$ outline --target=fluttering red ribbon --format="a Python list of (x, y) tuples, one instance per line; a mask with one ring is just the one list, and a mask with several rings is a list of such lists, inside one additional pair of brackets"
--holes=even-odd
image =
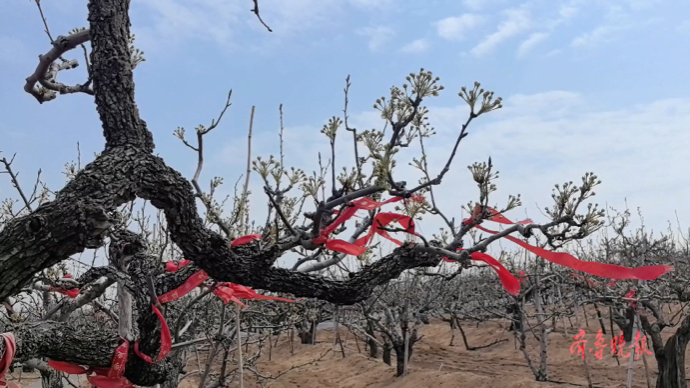
[(403, 228), (406, 232), (415, 235), (417, 235), (414, 222), (411, 217), (395, 213), (378, 213), (374, 218), (372, 225), (367, 234), (356, 241), (355, 244), (361, 246), (369, 244), (374, 235), (376, 233), (398, 245), (403, 245), (400, 241), (391, 237), (383, 228), (392, 222), (397, 221)]
[(48, 290), (51, 292), (57, 292), (70, 297), (71, 298), (76, 298), (80, 293), (80, 289), (76, 288), (71, 289), (67, 290), (61, 288), (53, 287), (52, 287)]
[(212, 290), (213, 293), (223, 300), (224, 303), (227, 304), (231, 301), (238, 304), (243, 307), (247, 306), (239, 300), (235, 295), (234, 297), (234, 291), (229, 287), (225, 286), (225, 284), (232, 284), (230, 283), (222, 283), (222, 285), (219, 285)]
[(123, 376), (125, 369), (129, 347), (129, 342), (123, 339), (123, 343), (116, 348), (112, 363), (110, 368), (95, 368), (91, 367), (87, 368), (78, 365), (60, 361), (48, 360), (49, 366), (56, 370), (71, 374), (86, 374), (88, 382), (99, 388), (133, 388), (133, 384), (128, 379)]
[[(405, 198), (397, 196), (382, 202), (378, 202), (366, 197), (360, 198), (351, 202), (349, 206), (342, 211), (338, 213), (337, 219), (320, 231), (320, 236), (313, 239), (314, 244), (324, 244), (325, 247), (330, 250), (355, 256), (359, 256), (367, 251), (365, 247), (372, 238), (374, 233), (378, 234), (386, 238), (399, 245), (403, 245), (398, 240), (394, 239), (385, 231), (380, 228), (396, 220), (409, 232), (415, 234), (414, 229), (414, 224), (410, 217), (393, 213), (380, 213), (376, 215), (372, 223), (372, 226), (367, 235), (357, 240), (354, 244), (343, 240), (329, 238), (330, 234), (334, 232), (336, 228), (354, 216), (358, 210), (374, 210), (386, 204), (399, 201)], [(424, 201), (424, 198), (419, 196), (411, 196), (413, 200), (419, 202)]]
[(243, 245), (255, 240), (260, 239), (261, 239), (261, 235), (257, 234), (250, 234), (252, 235), (248, 235), (240, 237), (234, 240), (230, 243), (230, 246), (234, 246)]
[[(498, 260), (487, 254), (480, 252), (474, 252), (470, 254), (470, 259), (477, 261), (481, 261), (489, 265), (497, 274), (502, 285), (507, 292), (512, 295), (519, 295), (520, 287), (521, 282), (506, 269)], [(455, 262), (455, 261), (442, 256), (442, 259), (448, 262)], [(464, 249), (458, 248), (458, 252)]]
[(159, 309), (154, 305), (152, 303), (152, 308), (154, 312), (158, 317), (161, 324), (161, 343), (158, 358), (154, 361), (147, 355), (139, 351), (139, 341), (135, 342), (134, 347), (135, 354), (136, 354), (145, 361), (149, 363), (157, 362), (165, 358), (171, 349), (172, 345), (172, 338), (167, 323)]
[[(550, 262), (575, 270), (606, 278), (617, 279), (629, 279), (652, 280), (674, 269), (670, 266), (664, 265), (646, 266), (634, 268), (630, 268), (617, 265), (594, 262), (588, 262), (582, 261), (567, 253), (549, 251), (545, 249), (533, 246), (508, 234), (505, 238), (511, 241), (542, 258)], [(492, 208), (488, 208), (491, 214), (488, 220), (504, 224), (516, 224)], [(491, 234), (496, 234), (498, 232), (487, 229), (479, 225), (475, 225), (476, 228)], [(529, 219), (518, 222), (517, 224), (529, 224), (533, 222)], [(473, 222), (472, 217), (463, 221), (464, 224), (469, 224)], [(478, 206), (475, 210), (475, 216), (481, 211)]]
[[(54, 287), (50, 287), (48, 292), (57, 292), (70, 297), (72, 298), (76, 298), (80, 293), (80, 289), (76, 288), (71, 289), (67, 290), (62, 288)], [(66, 274), (65, 273), (64, 278), (71, 279), (73, 278), (71, 274)]]
[(487, 254), (480, 252), (474, 252), (469, 256), (474, 260), (482, 261), (489, 265), (497, 274), (505, 290), (512, 295), (518, 295), (520, 288), (520, 283), (498, 260)]
[[(588, 273), (593, 275), (615, 279), (629, 279), (652, 280), (672, 270), (672, 267), (665, 265), (647, 266), (635, 268), (629, 268), (616, 265), (593, 262), (587, 262), (579, 260), (568, 253), (551, 251), (528, 244), (508, 234), (505, 238), (519, 245), (527, 250), (548, 261), (576, 270)], [(525, 279), (518, 280), (494, 258), (483, 253), (475, 252), (470, 255), (471, 259), (482, 261), (488, 264), (495, 270), (507, 292), (513, 295), (519, 293), (520, 285)], [(504, 224), (530, 224), (534, 222), (529, 219), (523, 220), (516, 223), (511, 221), (493, 208), (486, 208), (490, 213), (488, 220)], [(473, 226), (492, 235), (498, 232), (487, 229), (479, 225)], [(474, 218), (463, 219), (463, 224), (468, 225), (472, 224)], [(473, 216), (477, 216), (481, 212), (481, 207), (476, 207)], [(589, 279), (585, 279), (590, 286), (595, 287), (597, 284)], [(455, 262), (444, 257), (444, 261)], [(521, 271), (518, 275), (523, 276), (525, 271)]]
[(234, 296), (238, 298), (249, 299), (253, 299), (276, 300), (286, 302), (294, 303), (294, 300), (278, 297), (263, 295), (256, 293), (256, 291), (248, 287), (242, 285), (230, 283), (224, 283), (224, 288), (232, 290)]
[[(294, 302), (294, 300), (284, 298), (262, 295), (257, 293), (252, 289), (248, 287), (232, 283), (226, 282), (217, 285), (212, 292), (219, 297), (226, 303), (230, 301), (243, 305), (237, 298), (252, 299), (267, 299), (284, 301), (289, 302)], [(158, 297), (159, 303), (168, 303), (177, 299), (181, 298), (200, 285), (209, 278), (205, 271), (200, 270), (185, 281), (181, 286)]]

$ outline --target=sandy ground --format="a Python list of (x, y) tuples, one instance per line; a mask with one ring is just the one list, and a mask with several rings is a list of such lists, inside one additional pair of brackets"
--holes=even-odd
[[(264, 354), (257, 367), (259, 374), (275, 376), (287, 371), (275, 380), (268, 380), (267, 388), (418, 388), (426, 387), (455, 388), (459, 387), (502, 388), (587, 387), (582, 358), (570, 353), (570, 349), (576, 329), (570, 329), (566, 337), (562, 325), (549, 335), (549, 378), (557, 382), (536, 382), (522, 354), (516, 347), (512, 334), (505, 330), (509, 323), (496, 321), (482, 324), (478, 327), (468, 323), (463, 326), (471, 346), (481, 346), (502, 338), (508, 340), (487, 348), (473, 351), (467, 351), (457, 330), (453, 347), (449, 345), (451, 334), (449, 326), (441, 321), (420, 327), (420, 332), (424, 337), (416, 344), (407, 377), (394, 378), (395, 369), (378, 359), (369, 358), (361, 341), (356, 342), (354, 336), (345, 329), (341, 329), (341, 338), (345, 339), (345, 358), (338, 347), (333, 351), (333, 329), (326, 329), (318, 332), (316, 345), (301, 345), (297, 338), (291, 346), (288, 336), (283, 335), (271, 352), (271, 361), (268, 360), (268, 347), (264, 347)], [(610, 354), (610, 333), (606, 335), (606, 348), (600, 361), (588, 349), (594, 344), (599, 325), (591, 311), (588, 328), (583, 318), (579, 320), (588, 340), (587, 359), (594, 387), (625, 387), (627, 369), (630, 358), (620, 359), (620, 366)], [(198, 387), (198, 364), (203, 365), (205, 355), (201, 353), (199, 362), (192, 353), (186, 369), (190, 374), (181, 382), (180, 388)], [(634, 387), (647, 388), (643, 359), (634, 361)], [(35, 374), (15, 373), (13, 377), (20, 378), (24, 387), (39, 388), (40, 382)], [(259, 387), (252, 371), (246, 371), (245, 388)], [(656, 363), (653, 356), (647, 356), (652, 383), (656, 382)], [(536, 339), (532, 338), (529, 342), (534, 361), (538, 363)], [(236, 361), (231, 357), (229, 369), (234, 369)], [(230, 386), (239, 387), (238, 381), (234, 381)], [(218, 371), (219, 359), (213, 371)]]
[[(420, 328), (420, 332), (424, 337), (416, 344), (407, 377), (395, 378), (395, 366), (388, 366), (379, 359), (368, 358), (362, 341), (355, 342), (354, 336), (341, 329), (341, 338), (347, 338), (344, 358), (338, 346), (319, 361), (308, 363), (333, 347), (333, 330), (322, 330), (318, 333), (316, 345), (301, 345), (297, 339), (293, 342), (294, 355), (288, 338), (278, 339), (278, 345), (272, 349), (272, 362), (267, 360), (266, 354), (257, 367), (263, 375), (277, 375), (297, 365), (307, 365), (289, 371), (267, 385), (272, 388), (396, 388), (447, 387), (508, 388), (587, 387), (582, 357), (570, 353), (570, 348), (574, 341), (572, 337), (578, 330), (569, 327), (567, 337), (560, 322), (556, 331), (549, 334), (548, 358), (549, 378), (555, 382), (536, 382), (521, 351), (517, 349), (512, 334), (507, 332), (508, 321), (483, 323), (478, 327), (469, 323), (463, 325), (471, 346), (482, 346), (503, 338), (507, 340), (487, 348), (473, 351), (467, 351), (457, 330), (453, 346), (448, 345), (452, 335), (447, 323), (433, 322)], [(582, 315), (579, 320), (580, 327), (585, 330), (587, 343), (586, 355), (591, 377), (594, 387), (610, 388), (626, 386), (627, 369), (631, 358), (619, 358), (620, 366), (610, 353), (610, 331), (606, 336), (606, 346), (601, 360), (594, 356), (594, 342), (600, 326), (593, 310), (588, 312), (588, 327)], [(647, 381), (642, 357), (634, 361), (634, 378), (632, 387), (647, 388)], [(656, 380), (656, 363), (653, 355), (647, 355), (647, 361), (652, 387)], [(538, 363), (538, 342), (532, 337), (528, 342), (534, 362)], [(185, 388), (197, 387), (197, 376), (188, 376), (180, 385)], [(244, 387), (259, 387), (255, 383), (251, 372), (247, 372), (247, 382)], [(191, 372), (198, 368), (196, 359), (190, 359), (187, 370)], [(239, 386), (236, 381), (231, 386)], [(666, 338), (672, 333), (668, 330)]]

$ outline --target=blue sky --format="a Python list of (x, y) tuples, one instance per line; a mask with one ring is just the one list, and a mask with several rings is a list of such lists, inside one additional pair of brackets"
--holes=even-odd
[[(686, 75), (690, 49), (690, 3), (674, 0), (548, 0), (520, 1), (498, 0), (412, 1), (380, 0), (261, 0), (262, 17), (275, 31), (269, 34), (250, 12), (251, 0), (133, 0), (131, 15), (138, 46), (147, 58), (135, 71), (139, 110), (154, 134), (159, 155), (190, 178), (195, 167), (194, 156), (171, 133), (179, 125), (191, 132), (196, 125), (210, 123), (222, 106), (228, 89), (233, 89), (233, 104), (220, 127), (209, 136), (204, 182), (216, 175), (224, 177), (229, 189), (245, 168), (245, 139), (251, 106), (256, 105), (254, 154), (268, 155), (277, 151), (278, 105), (284, 103), (287, 163), (312, 171), (319, 151), (326, 153), (326, 141), (318, 132), (329, 117), (342, 113), (344, 78), (351, 74), (350, 115), (359, 128), (383, 127), (371, 105), (420, 66), (433, 71), (447, 89), (428, 103), (438, 136), (430, 145), (432, 164), (440, 165), (468, 110), (457, 96), (460, 87), (477, 81), (505, 99), (504, 108), (474, 123), (440, 195), (446, 210), (460, 217), (460, 205), (478, 197), (466, 165), (491, 157), (501, 174), (494, 200), (502, 204), (509, 194), (521, 193), (525, 206), (513, 213), (516, 219), (526, 215), (543, 222), (539, 209), (549, 206), (553, 184), (569, 180), (578, 181), (584, 172), (595, 171), (603, 181), (594, 201), (616, 207), (641, 207), (647, 226), (661, 231), (678, 216), (684, 228), (690, 227), (690, 204), (686, 199), (690, 182), (687, 145), (690, 141), (690, 81)], [(81, 142), (82, 160), (87, 163), (104, 144), (92, 97), (72, 94), (42, 105), (22, 91), (24, 79), (34, 71), (38, 56), (50, 48), (34, 2), (13, 0), (0, 3), (0, 149), (4, 155), (18, 154), (15, 165), (25, 185), (30, 185), (39, 167), (51, 189), (61, 188), (63, 164), (76, 158), (76, 143)], [(86, 26), (86, 0), (42, 0), (53, 37), (77, 27)], [(86, 75), (82, 67), (60, 75), (63, 82), (83, 82)], [(1, 180), (0, 197), (16, 196), (6, 179)], [(417, 181), (410, 169), (401, 168), (408, 181)], [(82, 58), (81, 51), (72, 51), (65, 57)], [(339, 153), (350, 155), (344, 143)], [(430, 233), (436, 224), (427, 224)]]

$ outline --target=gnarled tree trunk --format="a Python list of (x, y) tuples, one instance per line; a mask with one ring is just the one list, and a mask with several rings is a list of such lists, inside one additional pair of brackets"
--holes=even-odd
[[(369, 350), (369, 356), (373, 358), (377, 358), (378, 356), (378, 345), (376, 341), (374, 340), (375, 336), (374, 328), (372, 323), (368, 321), (367, 323), (366, 332), (370, 337), (367, 340), (367, 342)], [(389, 357), (389, 364), (390, 362), (390, 355)]]
[(687, 346), (690, 333), (680, 333), (682, 327), (667, 341), (660, 355), (655, 353), (659, 371), (656, 388), (687, 388), (685, 372), (685, 351)]
[(641, 315), (640, 321), (645, 332), (651, 338), (654, 351), (654, 355), (657, 362), (659, 372), (656, 384), (656, 388), (687, 388), (685, 369), (685, 352), (690, 336), (690, 315), (687, 315), (675, 333), (664, 343), (661, 334), (661, 330), (668, 325), (663, 320), (660, 322), (650, 323), (646, 317)]
[(61, 373), (53, 369), (49, 369), (45, 371), (40, 369), (42, 388), (63, 388)]
[(392, 346), (395, 351), (396, 355), (396, 377), (402, 376), (405, 372), (405, 337), (409, 332), (410, 337), (408, 342), (407, 355), (407, 361), (411, 360), (413, 345), (418, 341), (417, 330), (413, 328), (412, 330), (404, 332), (402, 341), (394, 343)]

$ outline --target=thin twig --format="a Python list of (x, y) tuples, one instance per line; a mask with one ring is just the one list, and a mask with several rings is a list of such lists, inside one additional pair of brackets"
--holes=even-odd
[(258, 0), (253, 0), (254, 8), (250, 11), (255, 14), (259, 20), (263, 25), (269, 32), (273, 32), (271, 28), (263, 21), (260, 15), (259, 10)]

